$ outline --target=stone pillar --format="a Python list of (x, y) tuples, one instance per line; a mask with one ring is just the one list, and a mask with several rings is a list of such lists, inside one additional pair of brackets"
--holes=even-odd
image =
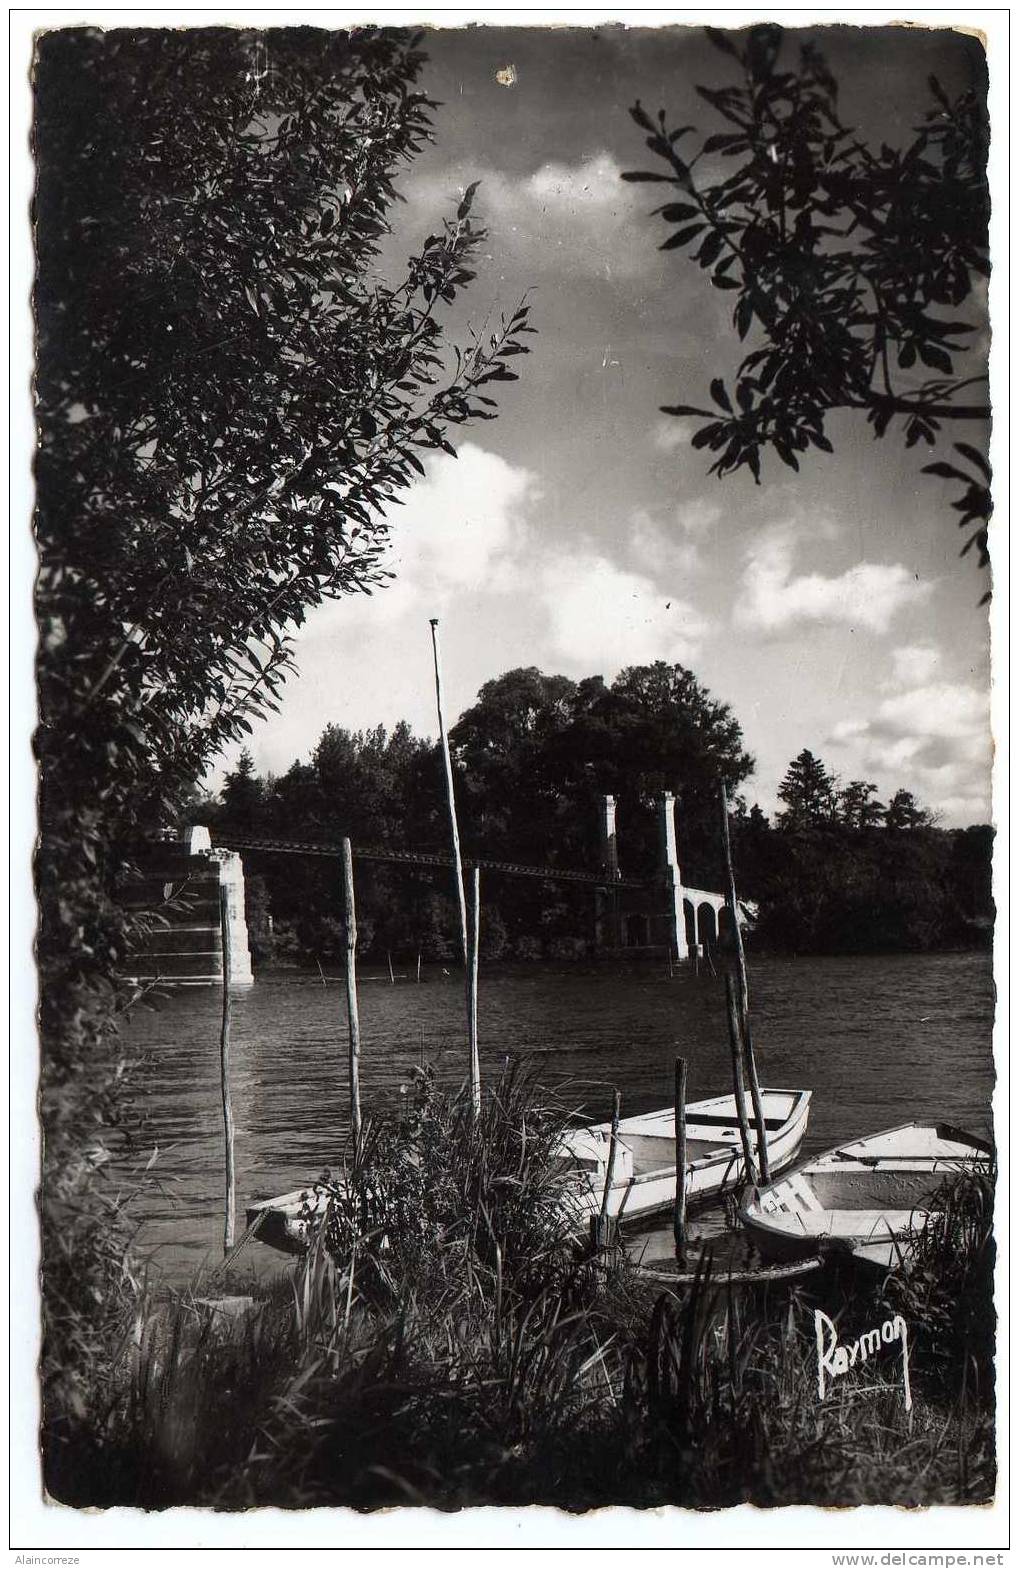
[(600, 823), (601, 843), (601, 856), (602, 868), (611, 879), (616, 880), (620, 877), (616, 829), (616, 803), (614, 795), (606, 795), (602, 798)]
[(613, 886), (620, 879), (616, 831), (616, 802), (614, 796), (606, 795), (601, 798), (599, 824), (601, 869), (606, 879), (606, 886), (595, 890), (595, 939), (597, 949), (616, 950), (621, 944), (619, 890)]
[(227, 889), (227, 917), (230, 927), (232, 968), (231, 985), (236, 986), (247, 986), (253, 984), (254, 978), (252, 970), (245, 910), (245, 892), (243, 867), (240, 855), (232, 851), (216, 851), (213, 856), (219, 863), (219, 875), (220, 887)]
[(689, 956), (683, 907), (683, 890), (678, 857), (675, 822), (675, 798), (672, 792), (664, 792), (659, 802), (661, 868), (666, 897), (666, 915), (675, 957), (686, 960)]

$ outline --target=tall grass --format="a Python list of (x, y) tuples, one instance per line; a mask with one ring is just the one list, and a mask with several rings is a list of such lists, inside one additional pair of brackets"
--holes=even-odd
[[(103, 1391), (78, 1448), (72, 1503), (349, 1506), (553, 1503), (577, 1510), (612, 1503), (720, 1507), (750, 1498), (761, 1504), (979, 1502), (993, 1490), (988, 1273), (990, 1206), (986, 1189), (953, 1189), (954, 1221), (926, 1239), (923, 1272), (905, 1284), (826, 1274), (816, 1291), (718, 1285), (705, 1258), (693, 1286), (662, 1295), (628, 1265), (594, 1260), (563, 1211), (559, 1146), (566, 1115), (540, 1102), (525, 1078), (514, 1072), (489, 1092), (477, 1124), (462, 1099), (437, 1096), (425, 1077), (402, 1118), (377, 1120), (330, 1182), (334, 1202), (297, 1269), (228, 1317), (203, 1305), (209, 1283), (168, 1301), (140, 1300), (112, 1386)], [(915, 1410), (906, 1413), (895, 1358), (870, 1362), (864, 1378), (843, 1379), (819, 1402), (813, 1311), (822, 1305), (846, 1336), (879, 1322), (893, 1298), (908, 1320), (917, 1373)], [(936, 1371), (961, 1357), (970, 1374), (949, 1384)]]

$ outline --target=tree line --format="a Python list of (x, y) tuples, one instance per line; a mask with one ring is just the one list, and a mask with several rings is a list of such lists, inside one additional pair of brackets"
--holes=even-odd
[[(684, 880), (690, 886), (722, 887), (716, 796), (720, 780), (735, 797), (732, 829), (741, 895), (757, 905), (756, 941), (769, 948), (802, 952), (923, 950), (983, 942), (990, 929), (990, 829), (943, 830), (906, 788), (881, 803), (873, 782), (854, 779), (845, 784), (807, 748), (788, 765), (773, 822), (739, 790), (754, 767), (733, 714), (681, 666), (659, 663), (626, 669), (611, 683), (517, 668), (487, 683), (449, 734), (465, 856), (568, 870), (598, 870), (603, 861), (598, 818), (604, 793), (617, 799), (619, 858), (625, 876), (650, 877), (658, 867), (658, 798), (664, 789), (677, 795), (680, 856)], [(402, 723), (356, 732), (328, 724), (307, 762), (296, 761), (284, 774), (259, 777), (247, 751), (199, 816), (220, 829), (269, 838), (350, 839), (358, 846), (446, 853), (448, 834), (441, 759), (437, 747)], [(338, 962), (345, 942), (338, 872), (333, 861), (246, 850), (250, 934), (257, 962)], [(453, 960), (457, 952), (457, 917), (449, 870), (357, 862), (359, 940), (367, 956)], [(592, 888), (492, 873), (484, 878), (481, 951), (488, 959), (574, 958), (590, 953), (593, 941)]]

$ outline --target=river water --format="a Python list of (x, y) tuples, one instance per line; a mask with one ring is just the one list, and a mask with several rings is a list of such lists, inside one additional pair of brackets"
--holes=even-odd
[[(814, 1090), (805, 1154), (916, 1117), (936, 1117), (982, 1134), (991, 1130), (993, 987), (989, 954), (753, 960), (750, 996), (761, 1084)], [(723, 984), (657, 962), (593, 967), (493, 966), (481, 973), (479, 1008), (482, 1078), (498, 1072), (508, 1054), (528, 1060), (538, 1077), (579, 1110), (601, 1120), (609, 1114), (614, 1085), (622, 1091), (624, 1115), (670, 1104), (676, 1052), (690, 1063), (688, 1097), (695, 1100), (732, 1089)], [(239, 1225), (246, 1202), (300, 1186), (338, 1158), (348, 1121), (347, 1016), (342, 979), (281, 972), (261, 975), (251, 990), (234, 994), (232, 1009), (232, 1077)], [(202, 987), (171, 992), (135, 1010), (124, 1033), (148, 1125), (141, 1165), (157, 1152), (131, 1207), (139, 1226), (135, 1253), (178, 1283), (222, 1258), (223, 1140), (219, 1077), (220, 992)], [(366, 1107), (395, 1100), (418, 1062), (432, 1063), (440, 1083), (457, 1084), (465, 1075), (464, 998), (461, 975), (427, 967), (419, 985), (411, 974), (395, 981), (367, 965), (359, 986), (362, 1100)], [(281, 1258), (254, 1244), (245, 1250), (249, 1263), (261, 1271)]]

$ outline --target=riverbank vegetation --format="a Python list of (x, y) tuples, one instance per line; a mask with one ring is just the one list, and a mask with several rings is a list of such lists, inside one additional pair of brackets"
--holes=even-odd
[[(680, 862), (689, 886), (722, 887), (717, 812), (718, 779), (737, 793), (752, 769), (735, 716), (682, 667), (659, 663), (625, 670), (610, 684), (595, 675), (579, 682), (522, 668), (488, 682), (450, 733), (466, 855), (553, 868), (598, 870), (600, 797), (616, 796), (619, 859), (626, 876), (650, 876), (658, 865), (657, 795), (676, 791)], [(992, 924), (990, 827), (943, 830), (904, 788), (882, 803), (869, 780), (839, 781), (823, 761), (805, 748), (789, 766), (773, 821), (737, 794), (732, 830), (740, 894), (757, 906), (755, 941), (773, 951), (809, 953), (926, 951), (986, 945)], [(442, 765), (433, 746), (402, 724), (354, 733), (329, 724), (307, 762), (297, 761), (281, 775), (260, 777), (246, 752), (226, 779), (220, 802), (193, 802), (194, 818), (243, 835), (288, 838), (335, 841), (346, 835), (365, 847), (446, 852)], [(344, 943), (335, 879), (328, 863), (245, 850), (250, 930), (256, 961), (308, 964), (339, 961)], [(443, 961), (456, 953), (457, 918), (446, 873), (362, 861), (358, 870), (358, 933), (365, 954)], [(487, 959), (573, 959), (591, 951), (591, 889), (532, 878), (489, 878), (483, 903), (482, 952)]]
[[(47, 1484), (54, 1496), (79, 1505), (347, 1506), (545, 1504), (579, 1510), (612, 1504), (714, 1508), (736, 1504), (977, 1503), (993, 1495), (994, 1481), (990, 1186), (983, 1178), (961, 1181), (943, 1203), (915, 1274), (876, 1285), (826, 1273), (813, 1288), (726, 1287), (704, 1257), (696, 1284), (664, 1292), (616, 1255), (596, 1257), (574, 1240), (556, 1150), (567, 1112), (540, 1100), (518, 1072), (488, 1090), (476, 1123), (463, 1096), (440, 1096), (422, 1076), (402, 1114), (372, 1121), (361, 1147), (332, 1178), (337, 1200), (306, 1259), (261, 1289), (233, 1273), (174, 1296), (135, 1297), (113, 1369), (99, 1363), (85, 1407), (47, 1456)], [(819, 1398), (815, 1306), (829, 1314), (846, 1341), (898, 1311), (908, 1324), (914, 1410), (905, 1410), (900, 1359), (889, 1350)]]

